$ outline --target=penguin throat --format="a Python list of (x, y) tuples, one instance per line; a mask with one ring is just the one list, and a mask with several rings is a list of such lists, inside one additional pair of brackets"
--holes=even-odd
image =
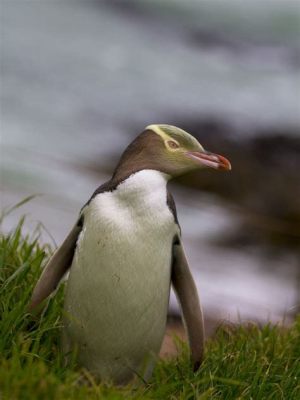
[(148, 169), (143, 169), (135, 172), (125, 179), (118, 185), (118, 189), (122, 189), (122, 190), (126, 188), (126, 192), (133, 195), (137, 194), (146, 195), (159, 191), (165, 192), (166, 190), (167, 183), (171, 176), (156, 170)]

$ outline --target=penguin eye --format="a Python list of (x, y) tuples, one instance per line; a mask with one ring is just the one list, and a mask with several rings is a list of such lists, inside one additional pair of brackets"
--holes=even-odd
[(175, 141), (169, 140), (167, 143), (168, 145), (171, 149), (175, 149), (179, 148), (179, 146)]

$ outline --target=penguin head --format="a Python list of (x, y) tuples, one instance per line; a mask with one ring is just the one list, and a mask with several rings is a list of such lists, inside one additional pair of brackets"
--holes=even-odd
[(144, 131), (130, 144), (124, 152), (115, 171), (114, 176), (119, 175), (126, 175), (144, 169), (153, 169), (167, 174), (171, 177), (175, 177), (196, 169), (209, 168), (220, 170), (231, 170), (231, 163), (224, 157), (213, 153), (207, 152), (198, 141), (197, 139), (187, 132), (177, 127), (164, 124), (153, 124), (146, 127)]

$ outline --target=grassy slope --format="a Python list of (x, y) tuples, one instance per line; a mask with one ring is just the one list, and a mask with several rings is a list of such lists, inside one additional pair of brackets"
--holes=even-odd
[[(270, 326), (260, 328), (255, 325), (244, 327), (224, 327), (219, 329), (215, 338), (208, 342), (204, 364), (197, 374), (193, 374), (189, 366), (187, 348), (180, 342), (181, 354), (177, 360), (160, 361), (155, 370), (153, 378), (147, 386), (118, 388), (108, 384), (97, 385), (88, 373), (79, 369), (74, 361), (73, 365), (65, 368), (59, 348), (60, 317), (63, 293), (63, 287), (50, 301), (47, 308), (38, 320), (27, 314), (25, 308), (34, 285), (40, 273), (40, 265), (48, 255), (50, 250), (47, 246), (41, 247), (36, 239), (29, 237), (22, 237), (22, 220), (17, 228), (10, 236), (2, 236), (0, 242), (0, 399), (125, 399), (262, 399), (300, 399), (300, 318), (289, 331)], [(84, 375), (89, 384), (78, 384)]]

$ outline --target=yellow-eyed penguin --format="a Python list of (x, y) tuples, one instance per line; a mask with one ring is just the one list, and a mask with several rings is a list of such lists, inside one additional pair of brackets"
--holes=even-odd
[(200, 366), (203, 357), (204, 333), (202, 313), (196, 289), (183, 248), (174, 201), (167, 188), (168, 180), (189, 171), (205, 167), (227, 170), (231, 168), (229, 161), (221, 156), (206, 152), (195, 138), (183, 130), (171, 125), (156, 124), (148, 126), (125, 150), (110, 180), (98, 188), (81, 211), (77, 222), (63, 243), (54, 254), (46, 266), (33, 292), (30, 309), (34, 308), (53, 292), (66, 271), (70, 271), (65, 290), (63, 345), (66, 354), (76, 347), (79, 363), (101, 379), (125, 384), (135, 375), (147, 378), (151, 373), (154, 358), (159, 352), (165, 331), (171, 282), (179, 301), (188, 335), (194, 371)]

